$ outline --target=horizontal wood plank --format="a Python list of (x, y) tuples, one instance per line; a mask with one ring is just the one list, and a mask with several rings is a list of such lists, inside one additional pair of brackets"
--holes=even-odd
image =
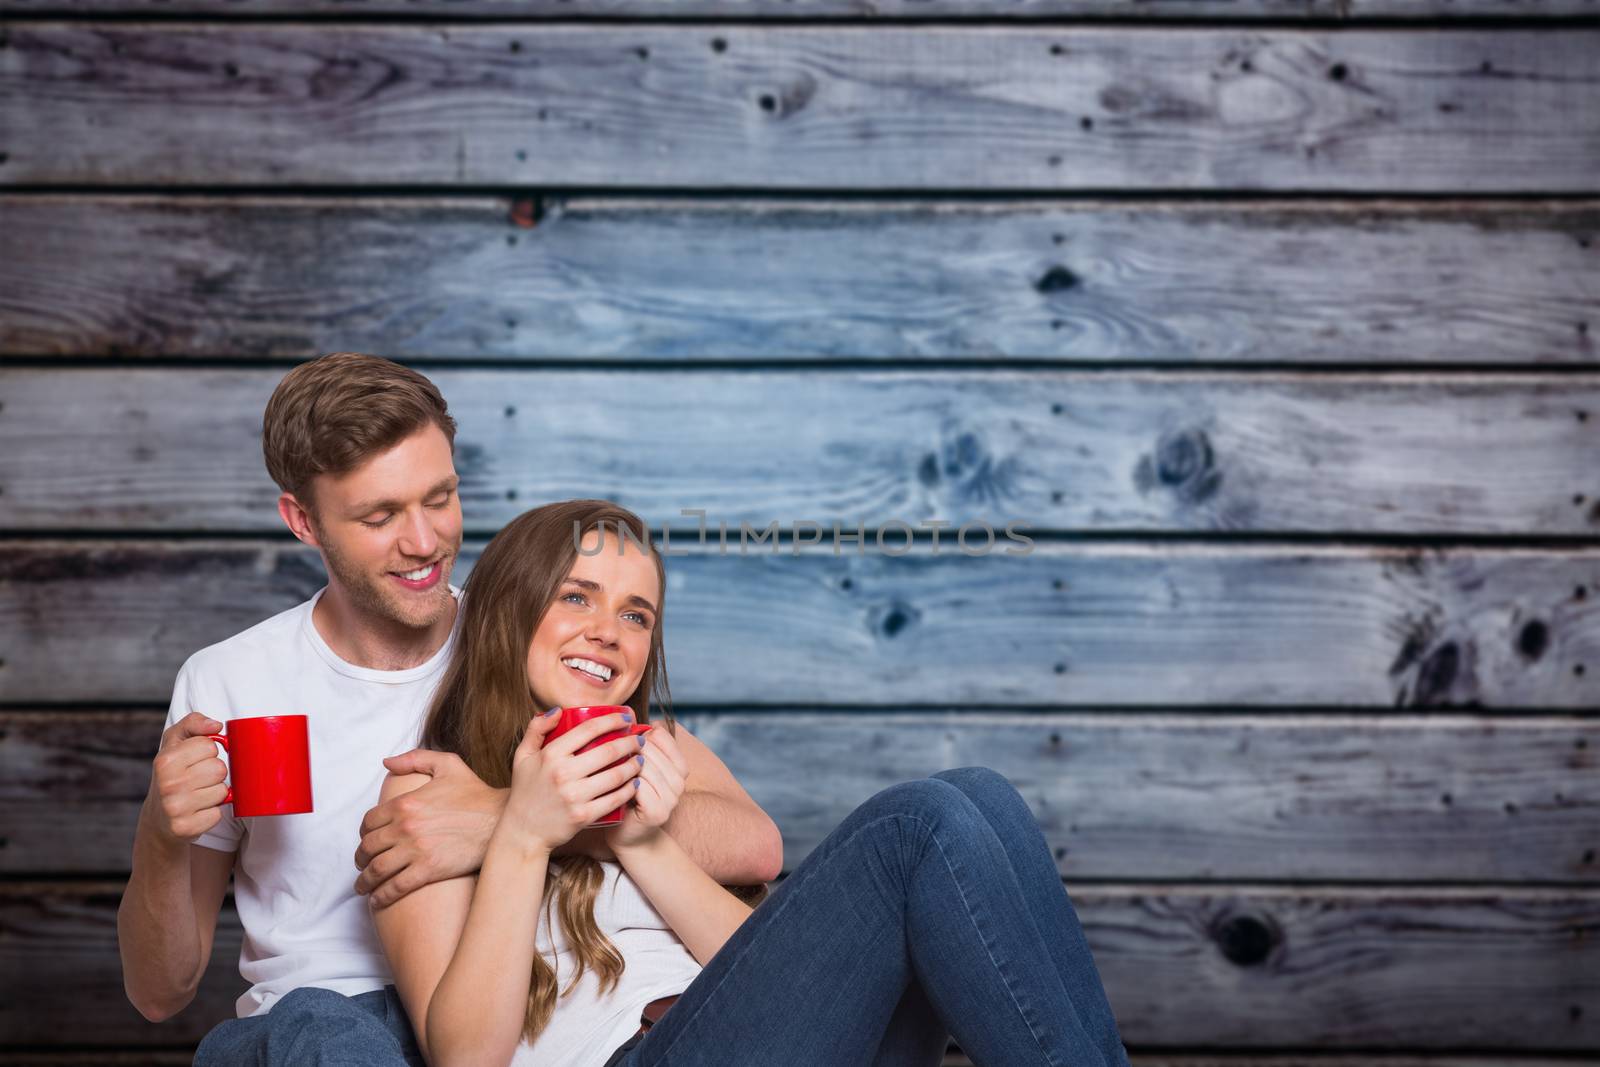
[[(1102, 879), (1582, 883), (1600, 883), (1600, 720), (1545, 717), (1513, 718), (1071, 714), (865, 713), (821, 715), (789, 711), (682, 715), (683, 723), (718, 755), (784, 832), (785, 869), (792, 869), (861, 802), (888, 785), (954, 767), (983, 765), (1002, 773), (1026, 798), (1064, 877)], [(31, 712), (0, 712), (0, 822), (7, 827), (0, 872), (11, 875), (124, 873), (162, 722), (157, 711)]]
[[(637, 511), (654, 527), (720, 522), (789, 529), (804, 521), (855, 529), (985, 521), (998, 531), (1013, 521), (1033, 530), (1593, 535), (1600, 526), (1600, 377), (1561, 374), (1409, 375), (1018, 371), (716, 371), (481, 370), (432, 372), (460, 426), (456, 459), (468, 527), (489, 533), (534, 503), (581, 496), (605, 496)], [(261, 412), (282, 370), (0, 369), (0, 528), (15, 530), (282, 530), (260, 451)]]
[[(963, 555), (945, 538), (940, 551), (925, 543), (898, 557), (824, 545), (718, 547), (714, 534), (706, 548), (671, 543), (663, 618), (674, 697), (686, 705), (1010, 706), (1371, 706), (1586, 709), (1600, 705), (1600, 597), (1600, 549), (1449, 549), (1249, 544), (1036, 543), (1026, 554)], [(192, 652), (307, 599), (325, 582), (317, 554), (297, 544), (240, 541), (8, 542), (0, 564), (0, 703), (167, 702), (176, 670)], [(462, 581), (478, 547), (470, 542), (451, 580)]]
[[(1168, 1047), (1455, 1048), (1478, 1046), (1512, 1050), (1594, 1050), (1600, 1042), (1600, 891), (1363, 889), (1236, 887), (1207, 888), (1140, 884), (1069, 886), (1126, 1043)], [(0, 892), (0, 1028), (18, 1044), (53, 1041), (68, 1033), (81, 1045), (165, 1045), (202, 1035), (208, 1022), (228, 1016), (238, 981), (227, 974), (239, 940), (231, 913), (219, 933), (219, 946), (195, 1006), (160, 1028), (143, 1022), (123, 1000), (114, 934), (118, 885), (8, 883)]]
[[(579, 13), (569, 0), (253, 0), (242, 10), (237, 0), (5, 0), (0, 11), (19, 15), (62, 14), (191, 14), (220, 18), (261, 15), (346, 18), (376, 15), (461, 18), (569, 19), (574, 16), (668, 20), (683, 18), (726, 18), (743, 20), (852, 19), (875, 22), (908, 18), (1032, 20), (1087, 17), (1125, 19), (1131, 16), (1126, 0), (969, 0), (810, 0), (800, 6), (789, 0), (585, 0)], [(1202, 18), (1219, 21), (1342, 19), (1564, 18), (1596, 13), (1598, 0), (1139, 0), (1135, 14), (1140, 20)]]
[(83, 1046), (168, 1046), (197, 1043), (214, 1024), (235, 1015), (234, 1002), (248, 987), (237, 971), (242, 934), (231, 903), (225, 905), (217, 923), (213, 951), (193, 1004), (161, 1024), (148, 1023), (132, 1006), (124, 992), (115, 921), (124, 882), (99, 883), (8, 882), (0, 885), (0, 1031), (9, 1045), (45, 1045), (69, 1042)]
[(1600, 362), (1600, 207), (1593, 202), (1010, 203), (576, 199), (207, 197), (16, 195), (0, 197), (0, 353), (36, 356), (305, 358), (344, 347), (408, 359), (535, 358), (546, 360), (917, 358), (1351, 363), (1576, 363)]
[(794, 867), (854, 808), (887, 785), (955, 767), (987, 766), (1003, 774), (1027, 799), (1065, 878), (1197, 880), (1600, 882), (1600, 721), (1556, 718), (1365, 717), (1136, 714), (784, 714), (689, 715), (690, 729), (722, 758), (784, 832), (786, 869)]
[(1, 183), (291, 185), (573, 185), (635, 188), (1344, 190), (1426, 192), (1597, 192), (1600, 183), (1600, 30), (1461, 29), (1328, 31), (1128, 28), (674, 26), (418, 24), (18, 23), (0, 60)]

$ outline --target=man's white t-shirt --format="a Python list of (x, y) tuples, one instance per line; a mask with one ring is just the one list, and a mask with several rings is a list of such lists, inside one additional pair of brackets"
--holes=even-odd
[(380, 760), (416, 748), (429, 704), (454, 645), (455, 631), (428, 661), (408, 670), (384, 671), (354, 666), (336, 655), (313, 625), (312, 612), (323, 590), (308, 601), (191, 656), (178, 673), (167, 726), (195, 710), (217, 720), (281, 714), (307, 715), (314, 812), (294, 815), (238, 818), (225, 806), (223, 821), (197, 839), (196, 845), (237, 854), (233, 893), (244, 933), (239, 970), (252, 987), (235, 1004), (239, 1017), (267, 1012), (278, 998), (303, 985), (326, 988), (351, 996), (383, 988), (393, 980), (364, 898), (353, 891), (359, 872), (353, 862), (364, 814), (377, 803), (386, 771)]

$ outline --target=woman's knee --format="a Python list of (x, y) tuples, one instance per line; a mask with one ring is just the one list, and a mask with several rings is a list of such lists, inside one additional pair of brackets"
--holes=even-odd
[(999, 830), (1019, 821), (1037, 825), (1037, 819), (1026, 801), (1008, 779), (990, 768), (979, 766), (969, 766), (942, 771), (934, 775), (935, 779), (948, 783), (963, 793), (973, 804)]
[(925, 778), (896, 784), (881, 791), (863, 805), (861, 810), (875, 816), (907, 816), (935, 824), (956, 823), (982, 818), (965, 793), (952, 783), (934, 778)]
[(968, 766), (944, 770), (932, 775), (932, 778), (950, 783), (969, 796), (984, 794), (1000, 794), (1019, 795), (1013, 785), (1007, 778), (991, 768), (980, 766)]

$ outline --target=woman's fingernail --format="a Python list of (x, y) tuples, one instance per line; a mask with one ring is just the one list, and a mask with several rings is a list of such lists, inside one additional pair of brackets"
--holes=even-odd
[(645, 763), (644, 758), (641, 754), (640, 756), (636, 756), (636, 759), (641, 767)]
[(543, 714), (547, 717), (550, 715), (554, 714), (561, 709), (558, 707), (552, 707)]
[(625, 712), (627, 711), (621, 713), (624, 722), (630, 722), (633, 720), (633, 716), (631, 712)]
[(642, 749), (646, 743), (646, 735), (644, 734), (637, 735), (638, 742)]
[(632, 780), (633, 782), (634, 788), (638, 788), (640, 784), (640, 779), (636, 777)]

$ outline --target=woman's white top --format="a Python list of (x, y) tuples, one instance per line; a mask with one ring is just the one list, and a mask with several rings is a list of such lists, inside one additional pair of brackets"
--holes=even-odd
[(574, 990), (567, 992), (576, 962), (554, 909), (542, 907), (535, 940), (540, 954), (548, 964), (554, 958), (560, 993), (551, 1021), (533, 1044), (521, 1043), (512, 1061), (512, 1067), (602, 1067), (613, 1052), (638, 1031), (642, 1009), (653, 1000), (683, 992), (702, 968), (633, 881), (616, 862), (602, 862), (604, 877), (593, 908), (597, 925), (627, 962), (617, 986), (602, 998), (595, 973), (588, 968)]

